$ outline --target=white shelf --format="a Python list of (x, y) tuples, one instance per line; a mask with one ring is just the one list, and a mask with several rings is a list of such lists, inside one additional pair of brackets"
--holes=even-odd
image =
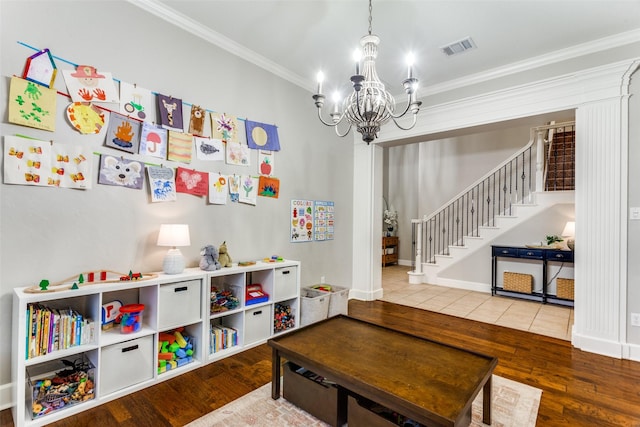
[[(212, 272), (203, 271), (198, 268), (185, 269), (184, 273), (173, 275), (160, 274), (149, 280), (86, 285), (76, 290), (41, 293), (27, 293), (25, 288), (14, 288), (12, 354), (12, 379), (15, 405), (12, 410), (15, 426), (39, 426), (60, 420), (109, 401), (224, 358), (264, 342), (274, 334), (274, 305), (278, 303), (290, 305), (293, 315), (299, 313), (300, 262), (288, 261), (274, 263), (258, 262), (252, 266), (223, 268)], [(94, 366), (95, 386), (93, 399), (31, 420), (31, 402), (24, 397), (29, 395), (27, 369), (62, 359), (71, 359), (85, 354)], [(26, 313), (28, 304), (38, 303), (51, 308), (72, 308), (95, 322), (95, 342), (26, 359), (28, 319)], [(177, 328), (184, 328), (184, 333), (191, 338), (193, 345), (193, 361), (159, 374), (157, 346), (160, 335)], [(100, 326), (102, 305), (115, 300), (128, 304), (144, 304), (142, 329), (134, 333), (125, 334), (117, 327), (103, 331)], [(230, 285), (238, 293), (239, 307), (229, 311), (210, 313), (210, 290), (212, 286)], [(212, 324), (234, 328), (238, 334), (238, 345), (210, 353), (210, 329)], [(260, 283), (269, 297), (269, 301), (252, 305), (245, 305), (246, 285)], [(113, 371), (111, 367), (127, 364), (129, 369), (139, 375), (137, 380)], [(277, 334), (289, 332), (300, 325), (296, 315), (295, 326)]]

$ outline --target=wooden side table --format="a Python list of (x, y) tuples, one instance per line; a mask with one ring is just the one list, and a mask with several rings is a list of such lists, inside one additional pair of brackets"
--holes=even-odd
[(383, 267), (389, 264), (398, 263), (398, 254), (399, 238), (396, 236), (389, 237), (382, 237), (382, 247), (383, 251), (382, 258), (382, 265)]

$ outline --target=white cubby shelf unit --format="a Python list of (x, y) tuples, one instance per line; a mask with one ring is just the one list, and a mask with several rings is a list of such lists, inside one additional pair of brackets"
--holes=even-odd
[[(14, 405), (12, 410), (15, 426), (39, 426), (62, 419), (205, 365), (266, 342), (272, 336), (299, 328), (300, 294), (300, 265), (298, 261), (285, 260), (278, 262), (260, 262), (247, 266), (234, 266), (209, 272), (194, 268), (186, 269), (183, 273), (172, 275), (160, 274), (148, 280), (84, 285), (78, 289), (52, 292), (32, 293), (25, 292), (26, 288), (15, 288), (13, 301), (12, 376)], [(78, 360), (89, 361), (93, 368), (94, 393), (92, 399), (56, 410), (34, 419), (32, 415), (32, 387), (29, 381), (47, 377), (44, 373), (51, 366), (63, 366), (62, 360), (71, 361)], [(29, 340), (27, 312), (30, 304), (38, 304), (50, 309), (65, 310), (70, 309), (95, 322), (93, 337), (79, 345), (28, 358)], [(144, 304), (141, 327), (133, 333), (122, 333), (118, 327), (107, 330), (101, 329), (102, 305), (118, 300), (123, 304)], [(188, 362), (166, 371), (159, 369), (159, 339), (176, 330), (181, 330), (192, 346), (192, 353)], [(212, 309), (211, 288), (230, 290), (239, 303), (231, 309)], [(269, 298), (256, 304), (246, 304), (246, 286), (259, 283)], [(215, 328), (236, 335), (225, 341), (225, 345), (216, 347), (212, 342)], [(284, 305), (289, 308), (292, 318), (284, 330), (277, 311)], [(49, 373), (58, 372), (59, 368), (51, 368)]]

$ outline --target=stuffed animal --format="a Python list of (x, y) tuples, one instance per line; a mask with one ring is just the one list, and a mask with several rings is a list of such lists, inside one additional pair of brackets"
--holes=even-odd
[(202, 270), (209, 271), (214, 271), (221, 268), (221, 265), (219, 261), (219, 251), (215, 246), (211, 245), (207, 245), (201, 249), (200, 256), (201, 254), (201, 259), (199, 265)]
[(223, 267), (232, 267), (232, 260), (230, 256), (227, 252), (226, 241), (219, 246), (219, 257), (220, 265)]

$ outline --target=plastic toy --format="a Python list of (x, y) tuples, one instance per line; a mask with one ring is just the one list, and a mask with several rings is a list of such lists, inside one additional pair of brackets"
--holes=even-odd
[(269, 295), (262, 290), (262, 284), (250, 284), (252, 285), (247, 285), (246, 290), (246, 300), (245, 305), (251, 305), (259, 303), (268, 301)]
[(227, 251), (226, 241), (220, 245), (218, 250), (219, 252), (219, 261), (221, 266), (224, 267), (232, 267), (232, 260), (230, 256)]
[(284, 258), (280, 256), (274, 255), (269, 258), (265, 258), (264, 257), (263, 262), (272, 262), (270, 263), (277, 262), (283, 262), (284, 260)]
[[(44, 279), (40, 281), (39, 285), (30, 287), (24, 290), (25, 293), (38, 293), (64, 291), (71, 289), (75, 284), (79, 287), (96, 284), (116, 283), (122, 281), (137, 280), (141, 281), (155, 278), (159, 276), (154, 273), (133, 273), (125, 274), (107, 270), (99, 270), (99, 281), (94, 280), (96, 275), (93, 271), (81, 273), (65, 279), (58, 282), (50, 283), (49, 280)], [(88, 277), (88, 281), (83, 280), (85, 276)]]
[(178, 328), (172, 331), (158, 333), (158, 374), (171, 370), (189, 363), (193, 360), (193, 338), (184, 333), (184, 328)]
[(219, 254), (218, 250), (215, 246), (211, 245), (207, 245), (201, 249), (200, 253), (201, 257), (199, 265), (200, 269), (207, 271), (214, 271), (220, 269), (221, 265), (219, 261)]
[(128, 304), (120, 307), (121, 319), (120, 323), (121, 329), (121, 333), (131, 333), (140, 331), (142, 328), (142, 313), (145, 307), (144, 304)]

